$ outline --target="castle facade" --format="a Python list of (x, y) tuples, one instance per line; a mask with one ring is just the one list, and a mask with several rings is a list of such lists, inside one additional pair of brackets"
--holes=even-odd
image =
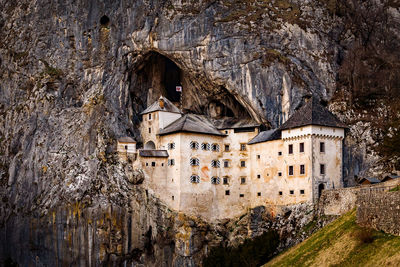
[(238, 216), (251, 208), (262, 205), (268, 207), (272, 213), (279, 213), (279, 208), (288, 205), (307, 202), (312, 203), (317, 201), (323, 189), (342, 187), (342, 146), (346, 126), (316, 100), (312, 98), (279, 128), (260, 132), (260, 125), (251, 120), (236, 120), (232, 119), (214, 120), (202, 115), (190, 114), (182, 114), (178, 108), (166, 98), (161, 98), (142, 112), (141, 134), (144, 146), (137, 153), (136, 167), (143, 169), (146, 177), (144, 182), (147, 190), (165, 202), (171, 209), (193, 215), (198, 215), (210, 221)]

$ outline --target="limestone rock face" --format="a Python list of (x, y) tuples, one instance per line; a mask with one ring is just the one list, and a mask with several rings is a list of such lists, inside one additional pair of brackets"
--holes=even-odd
[(237, 117), (251, 117), (272, 127), (280, 125), (302, 101), (303, 96), (313, 94), (329, 101), (334, 91), (338, 57), (341, 49), (337, 41), (340, 18), (331, 16), (322, 1), (182, 1), (178, 0), (98, 1), (12, 1), (0, 0), (0, 173), (0, 220), (1, 232), (0, 257), (9, 257), (23, 265), (35, 263), (49, 265), (59, 264), (86, 265), (131, 262), (157, 266), (167, 265), (190, 266), (199, 265), (209, 243), (214, 244), (226, 239), (203, 222), (199, 223), (171, 211), (149, 195), (141, 185), (143, 177), (118, 161), (114, 152), (117, 138), (128, 135), (140, 140), (138, 127), (140, 111), (161, 94), (176, 101), (180, 99), (174, 91), (175, 84), (183, 85), (182, 107), (187, 110), (211, 114), (214, 106), (220, 106), (225, 113)]

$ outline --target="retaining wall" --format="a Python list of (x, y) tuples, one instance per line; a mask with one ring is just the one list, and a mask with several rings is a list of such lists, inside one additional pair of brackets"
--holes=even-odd
[(392, 192), (385, 190), (366, 190), (358, 194), (357, 201), (357, 223), (362, 226), (384, 231), (384, 232), (400, 236), (400, 191)]

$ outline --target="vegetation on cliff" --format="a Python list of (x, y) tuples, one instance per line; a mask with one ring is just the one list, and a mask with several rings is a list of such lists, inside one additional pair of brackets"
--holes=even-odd
[(400, 248), (400, 237), (394, 236), (378, 231), (362, 228), (356, 224), (356, 211), (353, 210), (317, 232), (308, 239), (278, 256), (266, 264), (265, 267), (270, 266), (387, 266), (391, 265), (396, 266), (400, 264), (400, 255), (398, 252)]

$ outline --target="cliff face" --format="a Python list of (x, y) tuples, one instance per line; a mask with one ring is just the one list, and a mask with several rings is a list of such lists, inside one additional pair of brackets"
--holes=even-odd
[[(302, 101), (302, 96), (313, 94), (329, 101), (335, 92), (338, 63), (343, 56), (343, 46), (352, 42), (352, 33), (342, 41), (343, 18), (332, 14), (330, 1), (83, 1), (0, 1), (0, 65), (0, 136), (1, 254), (24, 263), (32, 262), (51, 263), (62, 260), (68, 264), (133, 261), (143, 261), (149, 264), (171, 263), (191, 265), (197, 263), (205, 252), (204, 240), (207, 224), (186, 226), (190, 220), (178, 216), (148, 195), (138, 182), (140, 174), (119, 163), (113, 154), (116, 138), (127, 135), (138, 137), (139, 112), (162, 93), (172, 99), (178, 98), (173, 89), (177, 83), (184, 87), (183, 106), (186, 110), (212, 114), (214, 106), (221, 106), (226, 113), (238, 117), (251, 117), (272, 127), (278, 126)], [(219, 241), (218, 235), (211, 231), (207, 240)], [(351, 175), (354, 159), (348, 166)]]

